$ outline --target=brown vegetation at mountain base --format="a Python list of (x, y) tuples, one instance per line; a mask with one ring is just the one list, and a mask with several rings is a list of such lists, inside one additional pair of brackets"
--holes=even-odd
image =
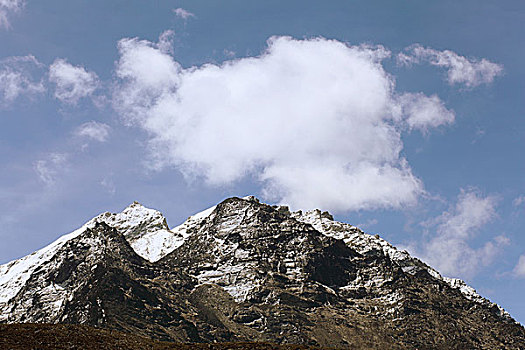
[(59, 350), (86, 349), (95, 350), (99, 349), (110, 350), (124, 349), (129, 350), (183, 350), (198, 349), (221, 350), (239, 350), (243, 349), (264, 350), (297, 350), (318, 349), (322, 348), (299, 345), (278, 345), (267, 343), (251, 343), (247, 342), (231, 343), (199, 344), (179, 344), (168, 342), (161, 342), (139, 336), (116, 331), (91, 327), (83, 325), (49, 324), (0, 324), (0, 349), (7, 350), (26, 350), (30, 349), (47, 350)]

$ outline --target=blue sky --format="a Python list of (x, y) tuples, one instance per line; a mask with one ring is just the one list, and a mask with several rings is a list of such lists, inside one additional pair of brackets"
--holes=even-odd
[(297, 209), (328, 208), (339, 220), (359, 225), (424, 259), (448, 276), (463, 278), (483, 295), (505, 307), (520, 323), (525, 323), (525, 302), (522, 297), (525, 286), (525, 173), (524, 36), (525, 5), (520, 1), (324, 1), (97, 1), (45, 1), (0, 0), (0, 220), (0, 264), (31, 253), (103, 211), (119, 211), (135, 200), (164, 212), (171, 226), (229, 196), (253, 194), (270, 203), (286, 203)]

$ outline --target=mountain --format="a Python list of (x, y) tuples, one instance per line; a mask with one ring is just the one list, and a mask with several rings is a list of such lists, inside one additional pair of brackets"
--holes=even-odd
[(290, 212), (287, 207), (266, 205), (251, 197), (227, 199), (216, 206), (193, 216), (180, 226), (170, 229), (161, 213), (135, 202), (119, 214), (104, 213), (94, 218), (79, 229), (60, 238), (50, 245), (26, 257), (0, 266), (0, 323), (28, 323), (81, 324), (106, 328), (162, 340), (181, 342), (221, 342), (252, 341), (327, 346), (340, 348), (395, 349), (525, 349), (525, 329), (499, 306), (482, 297), (462, 281), (444, 278), (435, 270), (377, 236), (368, 235), (354, 226), (334, 221), (330, 214), (319, 210)]

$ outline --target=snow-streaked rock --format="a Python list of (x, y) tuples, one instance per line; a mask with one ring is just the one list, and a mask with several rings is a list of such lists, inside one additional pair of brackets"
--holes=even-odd
[(461, 280), (443, 278), (438, 272), (405, 251), (397, 249), (377, 235), (369, 235), (352, 225), (335, 221), (329, 213), (320, 211), (290, 212), (287, 207), (266, 205), (251, 196), (243, 198), (230, 198), (213, 207), (189, 217), (183, 224), (170, 229), (162, 213), (135, 202), (119, 213), (104, 213), (94, 218), (79, 229), (30, 255), (0, 267), (0, 322), (81, 323), (131, 331), (144, 335), (183, 342), (203, 342), (241, 340), (271, 340), (280, 343), (300, 343), (345, 348), (355, 339), (381, 337), (391, 343), (386, 348), (438, 348), (442, 347), (467, 348), (501, 348), (525, 347), (525, 330), (518, 325), (500, 308), (483, 298)]
[[(76, 237), (88, 228), (92, 228), (96, 222), (103, 222), (116, 229), (124, 235), (132, 247), (141, 257), (152, 262), (159, 260), (181, 246), (194, 229), (198, 227), (214, 212), (216, 205), (190, 217), (182, 224), (170, 230), (162, 213), (154, 209), (147, 208), (135, 201), (119, 213), (102, 213), (71, 233), (61, 237), (48, 246), (25, 257), (0, 266), (0, 307), (17, 294), (34, 270), (49, 260), (64, 243)], [(478, 302), (487, 302), (474, 289), (461, 280), (441, 277), (439, 272), (410, 256), (408, 252), (399, 250), (383, 239), (376, 235), (370, 235), (350, 224), (334, 221), (332, 216), (328, 213), (317, 209), (305, 212), (299, 211), (290, 213), (290, 217), (313, 226), (318, 231), (329, 237), (342, 240), (348, 245), (362, 254), (366, 254), (373, 250), (381, 251), (399, 264), (403, 266), (403, 271), (413, 274), (422, 269), (426, 270), (434, 277), (443, 280), (453, 287), (458, 289), (470, 300)], [(239, 227), (244, 216), (239, 215), (233, 215), (222, 221), (219, 229), (225, 234)], [(293, 267), (293, 262), (284, 262), (288, 269), (288, 274), (298, 274), (297, 269)], [(209, 280), (203, 275), (197, 276), (200, 283), (216, 282), (217, 276)], [(241, 199), (245, 201), (261, 203), (255, 196), (248, 196)], [(221, 270), (234, 270), (239, 267), (231, 266), (223, 266)], [(217, 240), (219, 250), (227, 251), (226, 247), (219, 247), (223, 242)], [(278, 210), (287, 211), (287, 207), (278, 207)], [(367, 281), (368, 285), (380, 282)], [(239, 293), (235, 292), (234, 298), (239, 298)], [(239, 250), (236, 255), (243, 254)]]
[(482, 304), (486, 305), (490, 307), (497, 307), (500, 312), (501, 316), (507, 318), (511, 318), (510, 314), (500, 306), (496, 304), (491, 302), (487, 299), (478, 294), (476, 290), (472, 287), (466, 284), (463, 280), (455, 278), (443, 277), (443, 280), (449, 284), (452, 288), (457, 289), (468, 299), (476, 302)]
[(189, 217), (184, 223), (170, 230), (162, 213), (156, 210), (147, 208), (136, 201), (119, 213), (104, 212), (90, 220), (78, 229), (68, 234), (62, 236), (49, 245), (25, 257), (10, 262), (0, 266), (0, 322), (7, 302), (17, 294), (36, 269), (47, 263), (66, 242), (77, 237), (90, 228), (94, 227), (97, 222), (103, 222), (116, 229), (124, 235), (136, 253), (145, 259), (153, 262), (157, 261), (182, 245), (189, 231), (213, 212), (213, 207)]
[[(320, 232), (330, 237), (343, 240), (346, 244), (355, 249), (362, 254), (366, 254), (372, 250), (380, 250), (391, 259), (401, 265), (404, 272), (414, 275), (419, 271), (425, 270), (436, 279), (442, 280), (450, 285), (452, 288), (457, 289), (470, 300), (483, 304), (488, 303), (496, 306), (501, 309), (502, 314), (508, 314), (499, 306), (492, 303), (478, 294), (475, 289), (469, 286), (462, 280), (455, 278), (442, 277), (439, 272), (416, 258), (411, 256), (407, 251), (398, 249), (377, 235), (371, 235), (364, 232), (358, 228), (349, 224), (340, 222), (334, 221), (332, 216), (327, 212), (322, 212), (318, 209), (304, 212), (300, 211), (291, 213), (292, 217), (300, 221), (310, 224)], [(368, 283), (373, 283), (369, 280)]]
[(91, 225), (91, 220), (90, 222), (69, 234), (62, 236), (54, 242), (47, 246), (27, 256), (0, 266), (0, 318), (1, 316), (2, 305), (3, 305), (18, 293), (31, 275), (33, 271), (51, 259), (58, 250), (68, 241), (83, 233), (88, 226)]

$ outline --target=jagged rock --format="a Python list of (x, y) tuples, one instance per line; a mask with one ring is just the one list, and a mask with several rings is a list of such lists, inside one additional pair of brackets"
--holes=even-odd
[(166, 340), (189, 342), (266, 341), (284, 344), (301, 344), (351, 348), (359, 344), (363, 349), (398, 348), (525, 349), (525, 330), (498, 306), (483, 298), (462, 281), (444, 278), (436, 271), (404, 251), (400, 251), (379, 237), (369, 235), (351, 225), (334, 221), (329, 213), (317, 210), (291, 213), (287, 207), (266, 205), (251, 197), (229, 199), (188, 219), (184, 224), (170, 230), (161, 213), (134, 203), (119, 214), (103, 213), (79, 229), (25, 258), (0, 266), (0, 323), (36, 322), (84, 324), (103, 327)]

